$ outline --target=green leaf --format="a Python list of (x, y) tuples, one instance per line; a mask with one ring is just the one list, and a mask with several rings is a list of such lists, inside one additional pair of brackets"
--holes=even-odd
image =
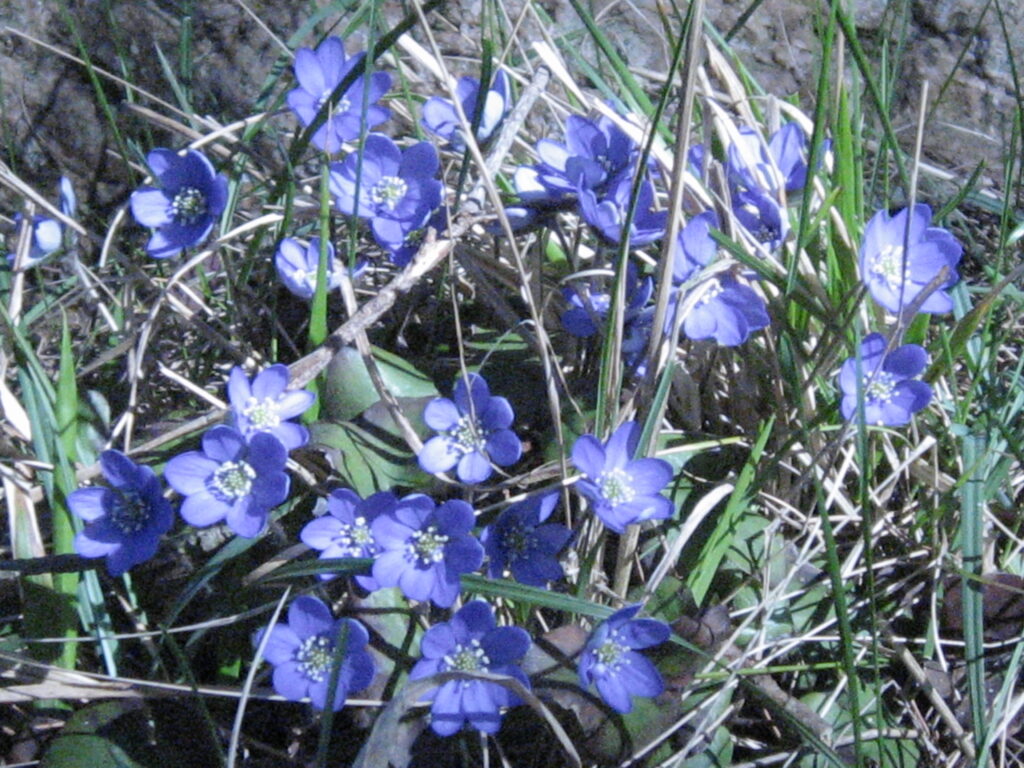
[[(343, 347), (334, 356), (326, 370), (323, 392), (323, 414), (327, 420), (338, 422), (348, 421), (358, 416), (379, 401), (380, 397), (361, 354), (353, 347)], [(438, 397), (438, 393), (431, 379), (399, 356), (374, 347), (373, 354), (384, 383), (393, 395), (398, 398)]]
[(341, 423), (323, 421), (310, 426), (311, 443), (327, 453), (342, 481), (364, 498), (376, 492), (396, 486), (418, 487), (432, 480), (420, 470), (414, 457), (405, 444), (395, 440), (389, 440), (351, 422)]

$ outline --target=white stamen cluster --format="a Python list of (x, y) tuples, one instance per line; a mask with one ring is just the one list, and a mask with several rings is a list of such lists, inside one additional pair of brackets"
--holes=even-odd
[(400, 177), (389, 175), (381, 178), (370, 191), (370, 199), (377, 205), (383, 206), (390, 211), (394, 210), (397, 204), (406, 194), (408, 190), (408, 183)]
[(246, 461), (228, 461), (221, 464), (208, 481), (210, 491), (224, 501), (232, 502), (249, 494), (256, 476), (255, 470)]
[(295, 653), (295, 658), (299, 670), (305, 677), (314, 682), (321, 682), (326, 678), (330, 670), (333, 651), (333, 645), (330, 639), (324, 634), (317, 634), (304, 639), (299, 646)]
[(250, 396), (242, 410), (243, 415), (255, 429), (269, 431), (280, 425), (281, 420), (278, 410), (278, 405), (273, 399), (267, 398), (260, 400)]
[(171, 215), (177, 222), (187, 225), (192, 223), (207, 213), (207, 203), (205, 195), (197, 188), (190, 186), (184, 186), (177, 192), (171, 202)]
[(630, 475), (620, 468), (615, 469), (601, 473), (597, 480), (597, 484), (604, 498), (614, 505), (630, 501), (636, 496)]
[(422, 566), (429, 566), (444, 561), (444, 546), (449, 540), (449, 536), (437, 533), (437, 526), (431, 525), (425, 529), (413, 532), (405, 547), (407, 556), (413, 560), (418, 560)]

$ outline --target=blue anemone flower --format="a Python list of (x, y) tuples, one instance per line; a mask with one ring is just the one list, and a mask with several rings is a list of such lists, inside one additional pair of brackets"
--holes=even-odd
[(922, 373), (928, 362), (927, 352), (917, 344), (902, 345), (886, 354), (887, 341), (880, 333), (872, 333), (862, 340), (860, 350), (860, 377), (857, 376), (857, 360), (853, 356), (843, 363), (839, 376), (839, 384), (842, 392), (841, 411), (844, 419), (852, 419), (856, 414), (859, 402), (863, 400), (865, 422), (872, 425), (896, 427), (907, 425), (913, 414), (927, 406), (933, 395), (931, 385), (913, 378)]
[(655, 697), (665, 689), (662, 677), (652, 662), (636, 651), (657, 645), (667, 640), (671, 633), (668, 625), (656, 619), (634, 619), (641, 607), (640, 603), (621, 608), (595, 629), (579, 659), (578, 670), (581, 686), (588, 689), (593, 684), (603, 700), (618, 713), (625, 714), (632, 710), (634, 696)]
[(424, 409), (423, 418), (428, 427), (441, 433), (427, 440), (418, 456), (419, 465), (424, 471), (433, 474), (454, 469), (462, 482), (472, 484), (483, 482), (492, 474), (492, 464), (503, 467), (516, 463), (522, 455), (522, 443), (510, 427), (514, 419), (514, 413), (507, 399), (503, 397), (492, 397), (486, 381), (478, 374), (470, 373), (467, 379), (459, 377), (454, 385), (453, 399), (437, 398), (429, 402)]
[[(32, 266), (42, 261), (61, 247), (63, 243), (63, 224), (58, 220), (42, 215), (37, 214), (33, 216), (28, 253), (22, 267)], [(74, 217), (76, 208), (76, 197), (71, 182), (67, 177), (61, 176), (58, 185), (60, 210), (65, 216)], [(13, 266), (16, 259), (17, 253), (8, 253), (7, 261)], [(18, 212), (14, 217), (15, 224), (20, 224), (23, 218)]]
[(289, 452), (308, 443), (309, 433), (305, 426), (289, 420), (299, 416), (312, 406), (316, 398), (315, 394), (303, 389), (288, 389), (290, 374), (287, 366), (279, 363), (268, 367), (256, 375), (251, 382), (240, 367), (236, 366), (231, 371), (228, 382), (228, 393), (235, 426), (247, 439), (258, 433), (269, 433), (278, 439)]
[[(327, 499), (327, 513), (306, 524), (300, 533), (300, 538), (307, 546), (320, 551), (319, 558), (373, 558), (382, 551), (373, 536), (372, 525), (375, 519), (382, 514), (393, 511), (397, 507), (398, 498), (389, 491), (375, 493), (363, 500), (351, 489), (334, 489)], [(371, 592), (379, 588), (377, 581), (370, 575), (359, 574), (354, 577), (360, 586)], [(333, 574), (321, 574), (321, 579), (328, 580), (334, 578)]]
[(659, 492), (671, 481), (673, 475), (671, 467), (666, 461), (655, 458), (633, 459), (641, 433), (640, 425), (632, 420), (619, 426), (606, 443), (602, 444), (594, 435), (586, 434), (577, 439), (572, 450), (572, 462), (584, 475), (576, 484), (577, 490), (590, 501), (595, 513), (607, 527), (621, 534), (628, 525), (651, 519), (664, 519), (672, 516), (673, 504)]
[(520, 583), (541, 587), (562, 577), (564, 572), (556, 556), (572, 539), (573, 533), (564, 525), (546, 522), (558, 502), (560, 492), (552, 491), (512, 505), (504, 510), (495, 523), (485, 528), (480, 538), (489, 559), (489, 573), (492, 578), (501, 578), (506, 570), (511, 571), (513, 578)]
[[(435, 96), (423, 103), (421, 124), (424, 128), (446, 141), (455, 152), (463, 151), (466, 145), (456, 110), (450, 100)], [(511, 88), (509, 79), (503, 70), (498, 69), (486, 94), (475, 139), (483, 146), (489, 140), (511, 107)], [(479, 99), (480, 83), (475, 77), (461, 77), (456, 85), (456, 93), (466, 120), (472, 123)]]
[[(293, 238), (286, 238), (281, 241), (274, 259), (276, 271), (280, 280), (291, 293), (302, 299), (312, 299), (316, 290), (320, 251), (320, 238), (312, 237), (306, 247)], [(327, 265), (326, 275), (328, 292), (335, 290), (340, 286), (342, 275), (341, 268), (336, 262), (334, 244), (327, 243)]]
[[(335, 35), (324, 40), (316, 49), (302, 48), (296, 51), (294, 69), (299, 85), (287, 95), (287, 103), (305, 127), (309, 126), (326, 103), (332, 92), (359, 63), (365, 56), (365, 52), (347, 58), (343, 42)], [(390, 89), (391, 79), (389, 74), (377, 71), (368, 78), (364, 75), (358, 77), (335, 104), (328, 105), (328, 118), (314, 134), (311, 140), (316, 147), (332, 154), (339, 151), (343, 143), (355, 139), (390, 118), (390, 110), (375, 103)], [(363, 113), (364, 100), (368, 103), (367, 111)]]
[(947, 313), (953, 310), (953, 301), (947, 290), (960, 279), (956, 268), (962, 255), (962, 246), (950, 232), (942, 228), (931, 226), (932, 210), (927, 204), (916, 204), (911, 212), (905, 208), (892, 217), (882, 209), (870, 219), (865, 229), (860, 248), (861, 275), (872, 297), (889, 312), (898, 314), (915, 302), (922, 290), (933, 281), (944, 267), (948, 270), (945, 280), (923, 302), (918, 311), (925, 313)]
[(282, 443), (270, 433), (260, 432), (247, 439), (237, 430), (224, 424), (209, 429), (202, 438), (202, 451), (188, 451), (172, 458), (165, 467), (165, 477), (169, 485), (185, 497), (180, 509), (181, 516), (192, 526), (203, 527), (223, 521), (238, 535), (251, 538), (259, 534), (266, 525), (271, 509), (284, 502), (288, 495), (290, 480), (285, 471), (287, 451)]
[(423, 602), (429, 600), (441, 607), (450, 607), (459, 595), (461, 574), (476, 571), (483, 562), (483, 548), (471, 533), (475, 520), (473, 508), (462, 500), (449, 500), (438, 507), (431, 498), (422, 494), (412, 494), (399, 500), (396, 506), (377, 516), (371, 524), (372, 535), (381, 549), (373, 566), (373, 577), (381, 587), (398, 586), (407, 598)]
[(227, 202), (227, 178), (222, 174), (217, 174), (209, 160), (201, 152), (189, 149), (182, 154), (158, 147), (147, 154), (147, 163), (159, 187), (141, 187), (131, 194), (130, 204), (133, 216), (140, 225), (156, 229), (145, 248), (153, 258), (165, 258), (177, 255), (184, 249), (200, 244), (209, 236), (215, 221), (223, 211)]
[[(428, 221), (432, 212), (440, 205), (443, 185), (436, 177), (439, 169), (438, 153), (430, 142), (420, 142), (403, 151), (389, 137), (379, 134), (370, 134), (364, 141), (361, 162), (358, 152), (350, 153), (342, 162), (331, 164), (329, 188), (335, 196), (338, 209), (343, 213), (368, 219), (375, 239), (384, 248), (395, 251), (403, 246), (411, 232), (421, 229)], [(356, 198), (357, 178), (360, 195)]]
[[(274, 666), (272, 681), (275, 691), (290, 701), (299, 701), (308, 696), (314, 709), (324, 710), (330, 700), (333, 711), (341, 710), (349, 694), (368, 688), (376, 674), (373, 659), (366, 648), (370, 634), (359, 621), (349, 618), (334, 619), (329, 608), (319, 599), (309, 596), (299, 596), (289, 607), (287, 624), (277, 624), (260, 630), (254, 635), (253, 644), (258, 647), (265, 633), (270, 632), (264, 650), (264, 658)], [(338, 644), (343, 638), (345, 645), (335, 688), (331, 697), (329, 689), (333, 660)]]
[[(529, 689), (531, 683), (517, 663), (530, 649), (531, 640), (527, 631), (517, 627), (498, 627), (491, 606), (482, 600), (475, 600), (465, 604), (449, 621), (430, 627), (421, 640), (421, 658), (410, 671), (409, 680), (416, 680), (451, 671), (491, 673), (513, 677)], [(423, 699), (432, 701), (430, 726), (440, 736), (454, 735), (466, 725), (485, 733), (495, 733), (500, 729), (502, 708), (521, 704), (521, 699), (510, 690), (497, 683), (484, 680), (449, 680), (427, 694)]]
[(668, 211), (653, 211), (654, 189), (650, 181), (644, 180), (639, 189), (633, 218), (630, 223), (628, 231), (624, 231), (632, 188), (632, 179), (627, 175), (611, 186), (607, 196), (599, 200), (592, 190), (579, 187), (579, 206), (585, 220), (609, 243), (618, 245), (627, 234), (631, 246), (638, 247), (649, 244), (664, 235)]
[(117, 450), (105, 450), (100, 457), (100, 466), (106, 479), (112, 487), (95, 487), (78, 489), (68, 494), (67, 503), (71, 512), (87, 523), (76, 535), (72, 546), (79, 555), (89, 558), (106, 557), (107, 569), (111, 576), (119, 576), (132, 567), (149, 559), (156, 553), (161, 536), (170, 529), (174, 518), (171, 504), (163, 497), (161, 483), (150, 467), (137, 464)]

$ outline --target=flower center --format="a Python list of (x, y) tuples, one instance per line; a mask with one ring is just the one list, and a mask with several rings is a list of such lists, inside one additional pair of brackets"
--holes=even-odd
[(617, 468), (603, 473), (598, 478), (597, 483), (602, 495), (613, 505), (627, 502), (632, 500), (636, 494), (632, 486), (632, 479), (624, 470)]
[(275, 401), (269, 398), (258, 400), (254, 397), (250, 397), (243, 408), (242, 413), (252, 426), (258, 430), (269, 431), (280, 425), (281, 421)]
[(383, 176), (371, 190), (370, 196), (374, 203), (385, 208), (390, 211), (394, 209), (397, 204), (406, 194), (408, 190), (408, 184), (402, 178), (395, 176)]
[(699, 299), (698, 306), (702, 306), (707, 304), (718, 297), (724, 290), (720, 281), (715, 279), (710, 281), (704, 292)]
[(184, 186), (176, 193), (171, 203), (171, 215), (179, 224), (190, 225), (207, 213), (207, 203), (205, 195), (197, 188), (190, 186)]
[(479, 640), (474, 639), (467, 645), (457, 644), (451, 653), (443, 657), (444, 671), (451, 670), (469, 672), (487, 670), (490, 662), (480, 644)]
[(521, 523), (517, 523), (506, 530), (502, 538), (502, 544), (507, 553), (510, 563), (525, 557), (536, 548), (537, 540), (532, 528), (528, 528)]
[(866, 399), (883, 402), (887, 402), (891, 401), (896, 385), (899, 383), (893, 374), (884, 371), (880, 371), (872, 376), (865, 376), (864, 385), (866, 393)]
[(337, 534), (333, 537), (333, 541), (347, 556), (354, 557), (366, 556), (373, 553), (369, 550), (374, 543), (372, 534), (365, 518), (360, 516), (356, 518), (352, 524), (342, 524)]
[(150, 506), (136, 490), (114, 490), (114, 500), (109, 511), (110, 520), (121, 532), (126, 534), (135, 533), (143, 529), (151, 519), (151, 511)]
[(622, 657), (629, 648), (619, 641), (619, 635), (618, 631), (613, 631), (605, 641), (599, 646), (594, 651), (597, 658), (598, 667), (607, 667), (614, 671), (618, 669), (624, 662)]
[(295, 657), (299, 670), (305, 677), (314, 682), (324, 681), (330, 670), (333, 651), (333, 644), (328, 636), (324, 634), (318, 634), (307, 638), (301, 642), (295, 653)]
[(870, 269), (872, 273), (886, 282), (891, 289), (898, 290), (909, 275), (909, 260), (905, 258), (903, 245), (886, 244), (873, 260)]
[[(349, 112), (351, 107), (347, 94), (342, 96), (332, 111), (336, 114)], [(323, 92), (314, 104), (314, 108), (318, 113), (327, 102), (333, 89), (333, 88)]]
[(249, 494), (251, 490), (253, 481), (256, 477), (256, 472), (249, 464), (243, 461), (228, 461), (221, 464), (211, 477), (209, 487), (212, 493), (224, 502), (232, 502)]
[(447, 433), (453, 443), (453, 447), (462, 453), (484, 452), (486, 445), (486, 433), (471, 415), (461, 415), (455, 426), (451, 427)]
[(449, 536), (437, 533), (437, 526), (431, 525), (424, 530), (414, 531), (406, 545), (406, 551), (410, 559), (417, 560), (421, 566), (425, 567), (444, 561), (444, 546), (449, 540)]

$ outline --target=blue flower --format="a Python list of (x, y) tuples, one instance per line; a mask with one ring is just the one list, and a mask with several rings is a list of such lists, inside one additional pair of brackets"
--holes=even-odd
[[(63, 243), (63, 226), (61, 222), (43, 215), (33, 215), (28, 254), (22, 266), (27, 267), (35, 265), (60, 248)], [(70, 217), (75, 216), (76, 200), (71, 182), (62, 175), (58, 184), (61, 212)], [(16, 259), (17, 253), (8, 253), (7, 259), (12, 266)], [(14, 222), (19, 225), (23, 217), (20, 213), (14, 215)]]
[[(335, 195), (338, 209), (343, 213), (369, 219), (374, 238), (382, 247), (392, 250), (401, 249), (411, 232), (422, 228), (441, 201), (442, 183), (435, 178), (439, 169), (437, 150), (428, 142), (420, 142), (403, 151), (389, 138), (380, 134), (371, 134), (364, 140), (361, 171), (359, 153), (354, 152), (348, 155), (343, 162), (332, 164), (330, 172), (330, 190)], [(356, 184), (359, 179), (359, 196), (356, 200)]]
[(739, 129), (739, 140), (731, 144), (727, 150), (726, 173), (731, 185), (735, 188), (750, 190), (759, 189), (776, 196), (781, 189), (791, 193), (801, 190), (806, 185), (807, 169), (807, 136), (797, 123), (788, 123), (773, 134), (766, 146), (760, 134), (751, 128), (745, 127)]
[(161, 484), (152, 469), (135, 463), (118, 450), (105, 450), (100, 457), (100, 466), (111, 488), (95, 487), (78, 489), (68, 494), (67, 503), (71, 512), (86, 522), (85, 528), (76, 534), (73, 545), (79, 555), (89, 558), (106, 557), (107, 569), (111, 576), (119, 576), (132, 567), (151, 558), (157, 550), (161, 536), (169, 530), (174, 520), (171, 504), (163, 497)]
[(579, 189), (592, 190), (600, 194), (624, 178), (633, 177), (632, 169), (639, 153), (636, 143), (609, 118), (602, 115), (596, 121), (571, 114), (566, 120), (565, 145), (545, 138), (535, 145), (542, 162), (535, 167), (538, 182), (552, 193), (572, 193)]
[(177, 255), (185, 248), (196, 246), (208, 237), (216, 219), (224, 210), (227, 200), (227, 178), (222, 174), (217, 174), (209, 161), (202, 153), (191, 149), (182, 154), (160, 148), (150, 152), (146, 159), (153, 175), (159, 183), (159, 187), (143, 187), (133, 192), (130, 203), (133, 216), (140, 225), (156, 229), (145, 248), (153, 258), (165, 258)]
[[(682, 330), (687, 337), (696, 341), (714, 338), (721, 346), (736, 346), (745, 342), (752, 332), (767, 327), (770, 321), (763, 299), (754, 289), (739, 280), (729, 272), (720, 272), (699, 283), (683, 300), (684, 305), (690, 305), (683, 321)], [(668, 317), (674, 317), (680, 297), (678, 290), (672, 297), (669, 304)]]
[(736, 191), (732, 200), (734, 214), (742, 226), (753, 238), (756, 249), (755, 255), (765, 256), (779, 248), (788, 232), (788, 218), (785, 212), (775, 199), (759, 189)]
[[(584, 297), (576, 288), (569, 286), (563, 289), (563, 295), (570, 306), (560, 317), (563, 328), (569, 333), (580, 338), (587, 338), (596, 334), (611, 308), (611, 297), (610, 293), (593, 290), (593, 284)], [(639, 271), (633, 262), (628, 262), (626, 274), (626, 293), (627, 305), (624, 318), (624, 325), (628, 327), (638, 316), (650, 300), (653, 292), (653, 281), (651, 277), (640, 278)]]
[[(450, 100), (435, 96), (423, 103), (421, 124), (425, 129), (445, 140), (454, 151), (459, 152), (465, 150), (465, 142), (456, 110)], [(481, 145), (485, 144), (499, 125), (511, 106), (511, 89), (509, 80), (503, 70), (498, 70), (486, 95), (479, 122), (476, 138)], [(456, 93), (466, 119), (471, 125), (476, 111), (480, 85), (479, 80), (471, 77), (461, 77), (456, 86)]]
[(231, 371), (228, 383), (228, 393), (235, 425), (240, 432), (248, 438), (259, 433), (269, 433), (278, 439), (288, 451), (300, 447), (308, 442), (309, 434), (305, 426), (287, 420), (300, 415), (313, 405), (315, 397), (314, 393), (301, 389), (287, 389), (290, 377), (288, 367), (283, 364), (275, 364), (265, 369), (254, 377), (251, 383), (241, 368), (236, 365)]
[[(474, 600), (466, 604), (447, 622), (432, 626), (421, 639), (421, 658), (410, 671), (409, 680), (417, 680), (445, 672), (485, 672), (513, 677), (529, 689), (531, 683), (517, 664), (532, 644), (529, 634), (519, 627), (497, 627), (491, 606), (482, 600)], [(501, 708), (515, 706), (521, 703), (520, 697), (498, 683), (482, 680), (450, 680), (429, 693), (424, 698), (432, 701), (430, 725), (433, 731), (442, 736), (454, 735), (466, 725), (485, 733), (495, 733), (500, 729)]]
[(265, 526), (271, 509), (285, 501), (288, 495), (290, 480), (285, 471), (287, 451), (282, 443), (270, 433), (257, 433), (247, 441), (243, 435), (232, 427), (221, 425), (208, 430), (202, 438), (202, 451), (190, 451), (174, 457), (166, 464), (165, 477), (169, 485), (185, 497), (180, 509), (181, 516), (192, 526), (205, 527), (223, 520), (238, 535), (250, 538), (259, 534)]
[[(275, 257), (275, 266), (279, 279), (292, 294), (303, 299), (312, 299), (315, 293), (320, 251), (320, 238), (312, 237), (307, 247), (302, 246), (300, 242), (292, 238), (285, 238), (280, 244)], [(328, 292), (335, 290), (340, 286), (342, 275), (340, 269), (336, 267), (335, 250), (333, 244), (327, 243), (327, 268), (326, 275)]]
[(646, 520), (669, 518), (673, 513), (673, 504), (659, 492), (671, 481), (673, 475), (671, 467), (666, 461), (654, 458), (633, 459), (641, 431), (639, 424), (630, 420), (619, 426), (604, 445), (589, 433), (577, 439), (572, 450), (573, 465), (585, 475), (576, 483), (576, 489), (590, 501), (595, 513), (607, 527), (621, 534), (628, 525)]
[[(365, 56), (364, 52), (347, 59), (342, 40), (333, 36), (324, 40), (315, 51), (302, 47), (296, 52), (294, 69), (299, 86), (287, 95), (288, 104), (304, 126), (310, 126), (334, 90)], [(343, 143), (355, 139), (389, 118), (390, 110), (375, 103), (390, 89), (391, 77), (385, 72), (374, 72), (369, 79), (369, 87), (365, 75), (358, 77), (335, 104), (328, 106), (328, 118), (312, 137), (313, 146), (332, 154), (339, 151)], [(368, 104), (367, 112), (363, 113), (364, 98)]]
[(381, 587), (398, 586), (407, 598), (423, 602), (429, 600), (441, 607), (450, 607), (459, 595), (461, 574), (477, 570), (483, 562), (483, 547), (470, 533), (475, 521), (472, 506), (460, 500), (450, 500), (437, 507), (431, 498), (421, 494), (412, 494), (401, 499), (396, 506), (375, 518), (371, 525), (372, 535), (381, 549), (373, 566), (373, 576)]
[[(375, 667), (372, 657), (366, 648), (370, 635), (359, 621), (348, 618), (334, 619), (328, 607), (318, 599), (310, 596), (300, 596), (294, 600), (289, 608), (287, 625), (278, 624), (259, 630), (253, 638), (253, 646), (259, 646), (265, 632), (269, 632), (263, 655), (273, 666), (273, 687), (278, 694), (291, 701), (299, 701), (308, 696), (315, 709), (324, 710), (330, 698), (332, 710), (340, 710), (350, 694), (367, 688), (375, 676)], [(333, 697), (328, 695), (334, 654), (343, 637), (345, 645)]]
[(678, 234), (673, 258), (672, 281), (674, 285), (679, 286), (692, 278), (694, 274), (710, 264), (717, 254), (718, 244), (711, 235), (710, 229), (718, 227), (718, 219), (714, 211), (705, 211), (689, 220)]
[(502, 512), (497, 521), (482, 532), (481, 540), (489, 559), (489, 573), (492, 578), (502, 578), (507, 568), (517, 582), (542, 588), (550, 581), (556, 581), (564, 575), (557, 556), (574, 535), (567, 527), (556, 523), (545, 523), (558, 502), (560, 492), (554, 491), (511, 505)]
[(447, 209), (439, 208), (428, 216), (427, 221), (421, 226), (408, 229), (403, 224), (402, 231), (406, 231), (401, 243), (393, 243), (381, 244), (386, 250), (389, 260), (397, 267), (405, 267), (419, 250), (429, 229), (433, 229), (437, 233), (444, 233), (448, 227), (448, 220)]
[(510, 427), (514, 419), (514, 413), (506, 397), (491, 397), (487, 382), (478, 374), (469, 374), (468, 379), (459, 377), (454, 385), (453, 399), (437, 398), (428, 403), (424, 410), (423, 418), (428, 427), (441, 433), (427, 441), (418, 456), (419, 465), (427, 473), (445, 472), (455, 467), (460, 481), (471, 484), (483, 482), (492, 474), (492, 462), (499, 466), (510, 466), (518, 461), (522, 452), (522, 443)]
[(595, 685), (602, 699), (617, 712), (625, 714), (632, 710), (634, 696), (655, 697), (664, 690), (664, 683), (658, 670), (647, 658), (635, 651), (657, 645), (667, 640), (671, 633), (669, 625), (654, 619), (634, 619), (642, 605), (634, 604), (616, 612), (595, 629), (579, 659), (578, 670), (581, 686), (585, 688)]
[[(599, 200), (592, 190), (579, 187), (579, 206), (584, 219), (608, 242), (616, 245), (622, 242), (632, 188), (632, 179), (627, 176), (612, 185), (607, 197)], [(649, 244), (663, 236), (667, 219), (667, 210), (653, 211), (654, 192), (652, 183), (645, 180), (640, 186), (633, 218), (628, 229), (628, 239), (631, 246), (638, 247)]]
[[(389, 491), (375, 493), (363, 500), (351, 489), (335, 489), (327, 499), (327, 513), (306, 524), (300, 533), (300, 538), (307, 546), (320, 551), (319, 558), (373, 558), (381, 551), (372, 534), (372, 522), (382, 514), (394, 511), (398, 503), (397, 497)], [(371, 592), (380, 588), (377, 582), (371, 575), (356, 575), (355, 579), (360, 586)], [(333, 578), (333, 574), (320, 574), (324, 581)]]
[(842, 393), (841, 411), (845, 420), (855, 418), (859, 402), (863, 400), (865, 423), (893, 427), (906, 425), (913, 414), (927, 406), (932, 397), (932, 389), (927, 383), (913, 379), (923, 371), (928, 362), (928, 355), (921, 346), (914, 344), (903, 345), (886, 354), (887, 341), (881, 334), (873, 333), (861, 340), (859, 377), (856, 358), (849, 358), (843, 363), (839, 376), (839, 382)]
[(906, 208), (892, 217), (884, 210), (875, 214), (866, 225), (860, 249), (860, 264), (862, 277), (872, 297), (885, 309), (895, 314), (901, 313), (905, 307), (914, 303), (921, 291), (935, 279), (944, 266), (948, 269), (948, 274), (935, 291), (924, 300), (919, 311), (926, 313), (944, 313), (952, 311), (954, 302), (946, 290), (957, 282), (959, 277), (956, 269), (962, 254), (962, 246), (946, 229), (929, 226), (933, 215), (927, 204), (916, 204), (910, 214)]

